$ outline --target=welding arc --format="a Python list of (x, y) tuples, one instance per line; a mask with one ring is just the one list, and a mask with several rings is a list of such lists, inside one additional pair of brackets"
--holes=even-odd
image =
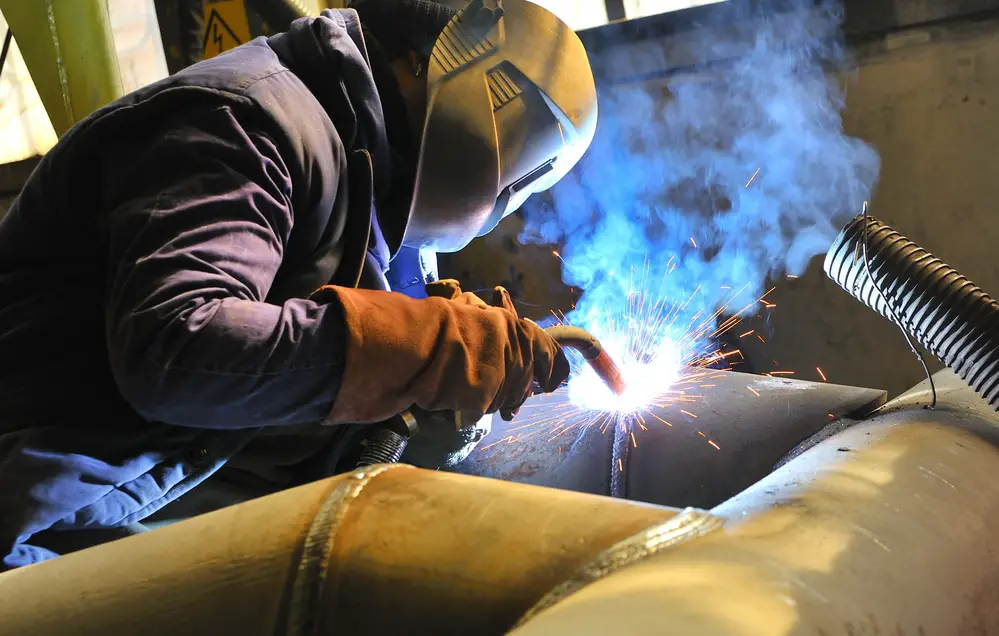
[(545, 330), (562, 347), (572, 349), (580, 353), (597, 374), (615, 394), (620, 395), (624, 393), (626, 386), (619, 367), (604, 349), (600, 342), (591, 334), (579, 327), (560, 325)]
[[(967, 278), (907, 238), (869, 214), (857, 216), (846, 226), (834, 242), (825, 259), (824, 270), (833, 281), (861, 302), (903, 328), (929, 352), (940, 359), (963, 379), (994, 408), (999, 409), (999, 304)], [(869, 256), (862, 259), (857, 255), (866, 250)]]

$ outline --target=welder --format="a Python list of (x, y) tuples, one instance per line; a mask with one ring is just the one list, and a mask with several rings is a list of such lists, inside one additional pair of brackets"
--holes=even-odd
[(359, 0), (350, 8), (296, 21), (282, 35), (260, 38), (130, 94), (79, 122), (42, 160), (0, 226), (0, 552), (6, 570), (140, 530), (142, 521), (171, 502), (180, 504), (211, 483), (220, 467), (247, 466), (240, 496), (301, 483), (298, 467), (314, 464), (342, 428), (378, 422), (414, 407), (429, 412), (513, 413), (535, 387), (551, 392), (568, 376), (568, 364), (558, 344), (533, 322), (520, 318), (501, 289), (491, 305), (468, 293), (426, 297), (422, 284), (435, 279), (436, 252), (458, 250), (564, 175), (588, 147), (597, 121), (593, 78), (580, 39), (554, 15), (524, 0), (474, 0), (456, 8), (424, 0)]

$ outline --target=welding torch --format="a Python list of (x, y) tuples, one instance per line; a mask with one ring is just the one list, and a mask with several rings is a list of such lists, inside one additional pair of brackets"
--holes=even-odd
[[(617, 395), (622, 395), (626, 389), (626, 385), (619, 367), (606, 351), (597, 338), (585, 330), (579, 327), (564, 325), (557, 325), (544, 330), (563, 348), (575, 350), (579, 353), (611, 391)], [(519, 412), (519, 407), (506, 411), (501, 411), (501, 416), (505, 419), (509, 420)], [(533, 393), (543, 392), (540, 386), (535, 382)]]
[(620, 395), (624, 393), (626, 385), (619, 367), (593, 335), (581, 328), (567, 325), (558, 325), (545, 330), (561, 347), (578, 351), (600, 378), (615, 394)]
[[(575, 350), (580, 353), (597, 374), (615, 394), (622, 395), (625, 389), (625, 383), (619, 368), (600, 343), (593, 335), (579, 327), (564, 325), (556, 325), (545, 330), (561, 347)], [(426, 284), (427, 295), (455, 300), (462, 292), (460, 283), (453, 279), (443, 279)], [(516, 310), (511, 309), (516, 315)]]
[[(596, 337), (579, 327), (563, 325), (558, 325), (545, 330), (561, 347), (577, 351), (614, 393), (620, 395), (624, 393), (626, 385), (619, 367), (606, 351)], [(366, 442), (357, 467), (381, 463), (393, 463), (399, 461), (411, 438), (419, 429), (417, 421), (412, 412), (406, 411), (376, 427), (372, 435)], [(459, 414), (455, 413), (456, 423), (460, 425)], [(513, 410), (508, 417), (512, 417), (517, 411)]]
[[(556, 325), (545, 330), (561, 347), (578, 351), (601, 379), (615, 394), (620, 395), (624, 393), (626, 385), (619, 367), (606, 351), (597, 338), (582, 328), (565, 325)], [(406, 411), (376, 427), (371, 437), (367, 440), (359, 462), (358, 467), (380, 463), (393, 463), (399, 461), (411, 438), (419, 429), (416, 419), (410, 411)], [(445, 287), (452, 296), (458, 285), (451, 281), (444, 281), (437, 285)], [(519, 408), (512, 411), (503, 417), (512, 417)], [(455, 413), (456, 423), (460, 425), (460, 414)], [(434, 294), (445, 295), (438, 288)]]

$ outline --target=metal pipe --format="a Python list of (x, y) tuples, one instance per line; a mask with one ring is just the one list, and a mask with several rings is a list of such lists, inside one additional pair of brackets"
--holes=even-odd
[(97, 109), (122, 96), (124, 92), (118, 64), (116, 49), (105, 0), (0, 0), (0, 8), (13, 33), (32, 79), (57, 135), (61, 136), (75, 123)]
[(670, 519), (677, 511), (624, 501), (396, 465), (376, 466), (230, 507), (150, 532), (67, 555), (0, 575), (0, 633), (9, 634), (96, 636), (135, 634), (154, 636), (237, 634), (243, 636), (325, 634), (497, 634), (506, 632), (529, 607), (594, 554), (648, 526)]
[[(565, 585), (559, 602), (542, 607), (512, 635), (576, 636), (580, 634), (697, 634), (703, 636), (785, 636), (793, 634), (956, 634), (991, 633), (999, 628), (999, 587), (995, 585), (994, 529), (999, 523), (999, 456), (996, 420), (969, 407), (945, 404), (937, 410), (907, 409), (849, 429), (821, 443), (710, 513), (726, 520), (725, 528), (635, 559), (624, 556), (601, 569), (585, 568), (569, 579), (586, 585)], [(624, 544), (637, 550), (648, 543), (640, 537)]]
[(613, 434), (602, 425), (573, 427), (561, 435), (533, 434), (521, 442), (507, 443), (530, 431), (543, 431), (552, 414), (568, 413), (566, 392), (533, 396), (521, 416), (508, 423), (495, 417), (489, 437), (455, 469), (467, 474), (603, 495), (624, 495), (627, 499), (677, 507), (712, 508), (769, 474), (784, 455), (830, 423), (843, 416), (864, 417), (885, 402), (886, 393), (876, 390), (730, 372), (716, 372), (708, 382), (712, 385), (694, 405), (679, 400), (651, 406), (643, 415), (648, 430), (637, 425), (613, 426)]
[(897, 324), (964, 379), (995, 408), (999, 410), (999, 304), (971, 281), (924, 249), (872, 216), (864, 214), (857, 217), (844, 228), (828, 252), (824, 266), (827, 275), (855, 298)]
[(619, 368), (600, 343), (593, 335), (578, 327), (563, 325), (547, 328), (546, 332), (563, 347), (575, 350), (580, 353), (587, 362), (612, 391), (619, 395), (623, 394), (626, 388), (625, 382)]

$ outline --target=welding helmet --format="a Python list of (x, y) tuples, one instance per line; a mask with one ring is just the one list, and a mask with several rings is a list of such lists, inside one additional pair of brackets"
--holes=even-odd
[(412, 202), (403, 244), (412, 247), (425, 247), (443, 252), (458, 251), (474, 238), (492, 230), (505, 217), (518, 209), (531, 194), (550, 188), (574, 166), (591, 143), (597, 120), (597, 102), (593, 76), (582, 42), (570, 28), (552, 13), (526, 0), (472, 0), (461, 7), (436, 39), (427, 68), (427, 113), (421, 141)]

